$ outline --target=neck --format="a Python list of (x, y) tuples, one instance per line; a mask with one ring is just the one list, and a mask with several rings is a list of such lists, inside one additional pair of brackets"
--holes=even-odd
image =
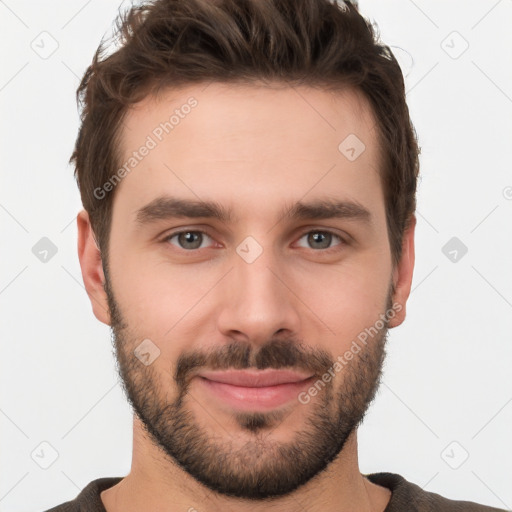
[(160, 448), (154, 445), (135, 416), (134, 421), (134, 440), (132, 468), (129, 474), (115, 486), (101, 493), (101, 498), (107, 512), (133, 512), (141, 510), (166, 510), (170, 512), (180, 510), (219, 512), (232, 509), (238, 512), (258, 512), (268, 511), (293, 512), (307, 510), (313, 512), (346, 512), (356, 510), (360, 512), (384, 512), (392, 493), (386, 488), (374, 484), (361, 475), (358, 465), (357, 444), (357, 434), (354, 430), (336, 459), (321, 473), (291, 494), (262, 501), (247, 500), (217, 494), (206, 488), (168, 458)]

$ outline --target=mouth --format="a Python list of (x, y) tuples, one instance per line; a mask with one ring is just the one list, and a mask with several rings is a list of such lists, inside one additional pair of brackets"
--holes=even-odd
[(271, 410), (293, 401), (298, 401), (298, 394), (313, 382), (314, 376), (306, 373), (288, 370), (276, 370), (269, 369), (253, 371), (249, 370), (205, 371), (197, 375), (199, 381), (212, 398), (238, 410)]

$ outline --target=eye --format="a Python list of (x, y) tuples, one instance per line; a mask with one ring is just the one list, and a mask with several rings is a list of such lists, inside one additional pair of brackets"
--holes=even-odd
[[(203, 231), (195, 230), (186, 230), (178, 232), (169, 235), (162, 241), (169, 242), (173, 245), (177, 245), (180, 249), (191, 250), (197, 249), (204, 248), (203, 242), (207, 239), (211, 239), (212, 238)], [(175, 243), (171, 240), (176, 239), (177, 243)]]
[[(188, 251), (192, 251), (208, 247), (208, 240), (214, 241), (206, 232), (199, 230), (184, 230), (172, 233), (165, 237), (162, 241), (176, 246), (180, 249)], [(324, 230), (312, 230), (302, 235), (298, 243), (300, 247), (311, 248), (318, 250), (327, 251), (345, 243), (342, 237), (332, 232)], [(307, 245), (300, 244), (304, 238)]]
[[(344, 240), (338, 235), (329, 231), (315, 230), (304, 234), (299, 240), (306, 238), (306, 243), (309, 244), (311, 248), (317, 249), (324, 250), (333, 248), (335, 246), (344, 244)], [(337, 238), (338, 242), (333, 246), (330, 244)]]

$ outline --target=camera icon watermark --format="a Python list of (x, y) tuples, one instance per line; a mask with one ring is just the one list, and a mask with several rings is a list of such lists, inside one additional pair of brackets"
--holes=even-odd
[(263, 250), (262, 246), (251, 236), (248, 236), (237, 246), (236, 251), (239, 256), (247, 263), (251, 264), (262, 254)]
[(349, 161), (353, 162), (365, 151), (366, 147), (360, 138), (355, 135), (356, 134), (351, 133), (339, 144), (338, 149)]
[(504, 188), (502, 192), (503, 196), (506, 200), (512, 200), (512, 186), (508, 186)]
[(42, 59), (45, 60), (55, 53), (55, 51), (59, 48), (59, 44), (57, 40), (47, 31), (43, 31), (34, 38), (30, 44), (30, 46), (35, 53)]
[(468, 41), (457, 31), (453, 31), (442, 41), (440, 45), (443, 50), (449, 57), (455, 60), (459, 58), (469, 47)]
[(458, 237), (453, 237), (442, 247), (441, 251), (448, 259), (454, 263), (458, 263), (468, 252), (468, 248)]
[(441, 453), (441, 457), (447, 465), (451, 468), (455, 470), (461, 467), (466, 461), (469, 457), (469, 453), (460, 443), (456, 441), (452, 441)]
[(145, 339), (134, 349), (134, 355), (146, 366), (151, 365), (160, 355), (160, 350), (158, 346), (153, 342), (149, 339)]
[(59, 455), (58, 451), (47, 441), (42, 441), (31, 453), (31, 458), (43, 469), (47, 469), (58, 459)]
[(50, 261), (55, 255), (58, 251), (57, 247), (48, 237), (42, 237), (32, 248), (32, 252), (42, 263), (46, 263)]

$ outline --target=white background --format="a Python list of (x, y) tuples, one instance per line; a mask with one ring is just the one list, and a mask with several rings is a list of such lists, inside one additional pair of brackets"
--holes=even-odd
[[(360, 0), (361, 12), (379, 25), (382, 39), (395, 49), (405, 71), (411, 115), (422, 146), (417, 232), (417, 261), (406, 323), (390, 333), (383, 385), (359, 432), (361, 472), (397, 472), (425, 489), (455, 499), (465, 499), (507, 509), (512, 508), (512, 381), (512, 169), (512, 0), (488, 1)], [(89, 481), (104, 476), (124, 476), (129, 472), (131, 460), (131, 413), (117, 380), (109, 329), (95, 319), (82, 284), (77, 255), (75, 218), (81, 203), (68, 161), (79, 126), (74, 92), (102, 36), (109, 31), (120, 2), (100, 0), (46, 1), (0, 0), (1, 66), (0, 70), (1, 154), (0, 218), (2, 229), (0, 296), (2, 357), (0, 371), (0, 511), (43, 510), (75, 497)], [(42, 237), (48, 237), (59, 250), (47, 263), (40, 262), (31, 249)], [(453, 263), (441, 249), (454, 236), (468, 248), (468, 253)], [(41, 58), (32, 47), (50, 49), (59, 46), (48, 58)], [(53, 449), (59, 456), (46, 470), (36, 463), (50, 463)]]

